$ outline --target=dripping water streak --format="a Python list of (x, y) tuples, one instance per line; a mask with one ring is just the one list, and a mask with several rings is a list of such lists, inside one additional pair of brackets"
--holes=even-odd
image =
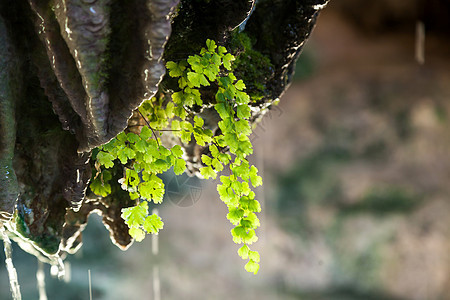
[(17, 273), (12, 261), (12, 251), (11, 242), (2, 224), (0, 222), (0, 232), (2, 236), (4, 246), (5, 260), (6, 265), (10, 283), (10, 287), (13, 299), (16, 300), (20, 300), (22, 299), (20, 291), (20, 287), (18, 281)]
[(45, 285), (45, 278), (44, 267), (44, 263), (39, 260), (38, 261), (38, 269), (36, 274), (38, 293), (39, 291), (39, 300), (45, 300), (49, 299), (47, 297)]
[(425, 26), (423, 22), (421, 21), (417, 21), (416, 25), (415, 54), (416, 61), (421, 65), (423, 65), (425, 61)]
[(71, 280), (71, 266), (70, 262), (64, 262), (65, 274), (64, 278), (64, 282), (69, 283)]
[[(159, 271), (158, 261), (156, 258), (153, 268), (153, 299), (156, 300), (161, 300), (160, 280)], [(157, 256), (159, 252), (159, 247), (158, 234), (153, 234), (152, 237), (152, 255)], [(153, 214), (158, 215), (158, 210), (153, 208), (152, 213)]]
[(160, 282), (159, 273), (159, 269), (158, 265), (154, 265), (153, 268), (153, 287), (154, 295), (153, 299), (157, 300), (161, 300), (160, 289)]
[(92, 270), (88, 269), (88, 275), (89, 291), (89, 299), (92, 300), (92, 286), (91, 275), (91, 271)]

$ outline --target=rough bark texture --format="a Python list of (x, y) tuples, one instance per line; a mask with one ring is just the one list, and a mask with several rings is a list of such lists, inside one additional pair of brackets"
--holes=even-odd
[[(261, 73), (254, 63), (263, 56), (266, 65), (262, 67), (265, 71), (252, 84), (264, 85), (264, 95), (252, 103), (255, 109), (253, 120), (258, 119), (283, 92), (289, 84), (295, 62), (314, 25), (318, 12), (326, 5), (327, 0), (263, 0), (256, 5), (254, 0), (180, 0), (132, 0), (128, 1), (112, 0), (19, 0), (0, 3), (0, 217), (5, 221), (12, 220), (7, 227), (20, 238), (24, 238), (38, 250), (49, 257), (74, 252), (81, 246), (81, 233), (91, 212), (95, 211), (103, 215), (105, 224), (110, 231), (113, 242), (125, 249), (132, 241), (120, 216), (121, 209), (134, 204), (120, 188), (104, 199), (86, 198), (86, 191), (92, 172), (89, 161), (92, 149), (107, 142), (125, 129), (133, 112), (145, 99), (149, 99), (158, 92), (166, 94), (173, 92), (175, 82), (167, 77), (162, 80), (165, 73), (164, 61), (185, 59), (200, 49), (208, 37), (233, 50), (236, 55), (246, 51), (233, 46), (237, 27), (247, 21), (244, 31), (252, 41), (253, 50), (246, 53), (246, 62), (236, 66), (236, 73), (246, 75), (249, 67)], [(191, 171), (195, 172), (203, 148), (185, 145)], [(198, 108), (212, 130), (217, 126), (217, 115), (208, 108)], [(201, 90), (206, 103), (214, 103), (213, 88)]]

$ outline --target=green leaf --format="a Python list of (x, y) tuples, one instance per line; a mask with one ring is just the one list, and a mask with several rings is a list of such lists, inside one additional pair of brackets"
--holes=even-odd
[(191, 123), (187, 121), (182, 121), (181, 124), (182, 129), (186, 130), (187, 131), (191, 132), (193, 131), (193, 127)]
[(174, 169), (174, 173), (177, 175), (181, 175), (186, 169), (186, 164), (185, 160), (180, 158), (181, 159), (176, 159), (175, 162)]
[(247, 235), (246, 230), (244, 227), (240, 226), (237, 226), (231, 230), (232, 236), (238, 238), (242, 239), (242, 237), (245, 237)]
[(223, 166), (221, 162), (216, 158), (215, 157), (212, 161), (212, 165), (214, 168), (216, 172), (221, 172), (223, 170)]
[(195, 102), (195, 98), (193, 94), (191, 93), (186, 93), (185, 91), (184, 98), (184, 105), (189, 106), (187, 107), (191, 107), (193, 106)]
[(163, 229), (164, 224), (159, 216), (155, 214), (154, 214), (147, 216), (143, 225), (144, 229), (149, 233), (156, 234), (160, 231), (159, 230)]
[(135, 143), (141, 140), (139, 136), (134, 133), (131, 132), (127, 134), (127, 140), (131, 143)]
[(164, 186), (161, 188), (155, 188), (153, 194), (153, 199), (152, 199), (154, 203), (158, 204), (162, 203), (164, 196), (165, 191)]
[(238, 157), (243, 158), (247, 155), (249, 155), (253, 153), (253, 150), (251, 142), (247, 139), (249, 138), (245, 136), (246, 140), (240, 140), (238, 144), (238, 148), (239, 149), (235, 150), (235, 153)]
[(100, 150), (100, 148), (107, 152), (111, 152), (112, 151), (116, 148), (119, 147), (119, 144), (124, 144), (120, 142), (115, 138), (114, 137), (111, 141), (104, 145), (99, 147)]
[(243, 259), (248, 259), (249, 257), (249, 251), (250, 251), (249, 247), (245, 244), (243, 246), (239, 248), (238, 253), (239, 256)]
[[(219, 69), (218, 67), (221, 65), (221, 59), (220, 55), (219, 55), (216, 53), (214, 53), (211, 59), (211, 60), (214, 64), (214, 70), (211, 71), (214, 72), (217, 76)], [(212, 69), (212, 68), (213, 67), (209, 68)]]
[(215, 41), (208, 39), (207, 39), (206, 43), (208, 50), (208, 51), (213, 52), (214, 52), (217, 46), (216, 45)]
[(135, 149), (140, 152), (145, 152), (148, 144), (147, 143), (145, 140), (142, 140), (138, 141), (135, 145)]
[(147, 215), (148, 209), (148, 203), (145, 201), (143, 201), (137, 205), (133, 207), (125, 208), (122, 209), (122, 213), (121, 216), (129, 227), (138, 226), (138, 227), (142, 225)]
[(178, 77), (182, 76), (183, 72), (185, 69), (185, 67), (183, 65), (175, 63), (175, 62), (170, 61), (166, 63), (166, 67), (169, 71), (169, 75), (172, 77)]
[(241, 91), (245, 89), (246, 87), (243, 81), (242, 80), (238, 80), (235, 84), (235, 88)]
[(249, 251), (249, 256), (250, 260), (255, 261), (253, 262), (259, 263), (260, 261), (260, 256), (258, 252), (256, 251)]
[(171, 155), (171, 151), (163, 146), (164, 145), (160, 145), (158, 148), (158, 149), (160, 153), (161, 157), (166, 157)]
[(248, 195), (251, 191), (250, 187), (249, 186), (248, 182), (244, 181), (241, 186), (242, 188), (242, 194), (244, 195)]
[(134, 169), (130, 169), (126, 168), (126, 182), (128, 183), (133, 187), (137, 186), (140, 182), (140, 179), (138, 174)]
[(226, 176), (220, 176), (220, 181), (227, 187), (229, 187), (231, 185), (231, 181), (230, 177)]
[(251, 115), (251, 110), (249, 106), (245, 104), (241, 105), (238, 105), (237, 108), (237, 117), (240, 119), (248, 119)]
[(100, 164), (105, 166), (106, 168), (110, 168), (114, 166), (113, 159), (114, 161), (114, 156), (109, 153), (108, 153), (101, 151), (97, 154), (97, 160)]
[(249, 260), (245, 266), (246, 271), (250, 273), (257, 274), (259, 269), (259, 264), (256, 262), (252, 260)]
[(111, 187), (109, 183), (102, 183), (99, 175), (98, 177), (93, 180), (90, 185), (90, 188), (92, 192), (98, 196), (105, 197), (111, 193)]
[(253, 186), (256, 187), (262, 185), (262, 179), (261, 177), (257, 175), (258, 170), (257, 169), (255, 166), (251, 166), (250, 171), (250, 178)]
[(243, 243), (247, 244), (251, 244), (257, 241), (258, 239), (254, 230), (252, 229), (250, 229), (242, 238)]
[(145, 237), (145, 233), (142, 229), (135, 227), (131, 227), (128, 232), (129, 232), (130, 236), (134, 238), (137, 242), (141, 242)]
[(170, 70), (175, 68), (179, 66), (176, 65), (178, 64), (172, 61), (168, 61), (166, 64), (166, 68)]
[(191, 140), (191, 132), (187, 131), (182, 131), (181, 134), (181, 138), (182, 142), (186, 144), (190, 142)]
[(225, 54), (227, 51), (225, 47), (221, 46), (219, 46), (218, 49), (219, 56), (220, 54), (221, 56)]
[(171, 148), (171, 151), (176, 158), (178, 158), (182, 157), (183, 153), (183, 151), (180, 145), (176, 145)]
[(202, 154), (201, 159), (203, 163), (209, 166), (210, 164), (211, 166), (212, 160), (212, 159), (208, 156), (204, 154)]
[(149, 200), (153, 199), (152, 198), (153, 192), (153, 183), (148, 181), (144, 182), (142, 182), (139, 186), (139, 192), (142, 198)]
[(135, 200), (139, 198), (140, 197), (138, 193), (136, 192), (129, 192), (129, 195), (131, 200)]
[(163, 159), (157, 159), (157, 160), (152, 163), (152, 164), (156, 171), (160, 172), (164, 172), (165, 171), (171, 167), (170, 163)]
[(227, 104), (224, 102), (220, 102), (222, 103), (218, 103), (214, 106), (215, 108), (215, 109), (218, 113), (221, 118), (221, 119), (225, 119), (229, 117), (230, 117), (230, 113)]
[(240, 194), (242, 193), (242, 189), (241, 185), (242, 185), (240, 181), (233, 181), (231, 184), (231, 186), (235, 192), (236, 194)]
[(217, 175), (214, 171), (211, 166), (207, 166), (207, 167), (200, 168), (200, 172), (202, 176), (206, 179), (212, 178), (215, 179)]
[(216, 77), (217, 74), (212, 70), (210, 69), (205, 69), (203, 73), (205, 74), (210, 81), (215, 81)]
[(253, 228), (252, 223), (250, 220), (242, 219), (241, 219), (239, 224), (241, 224), (239, 225), (245, 228), (249, 228), (247, 229)]
[[(193, 70), (197, 73), (201, 73), (203, 69), (203, 67), (201, 63), (201, 57), (197, 55), (193, 55), (188, 57), (187, 61), (191, 66), (192, 70)], [(188, 80), (191, 81), (189, 78), (188, 76)]]
[(236, 122), (235, 123), (236, 132), (246, 135), (252, 134), (251, 133), (251, 128), (248, 121), (242, 119)]
[(147, 140), (152, 137), (153, 132), (152, 134), (151, 128), (150, 130), (147, 126), (144, 126), (141, 130), (140, 136), (143, 140)]
[(211, 84), (209, 82), (203, 74), (192, 72), (188, 72), (187, 74), (188, 80), (192, 83), (194, 87), (208, 86)]
[(225, 185), (218, 185), (217, 188), (219, 194), (222, 201), (229, 206), (236, 206), (237, 204), (237, 198), (238, 198), (234, 192), (231, 188)]
[(125, 148), (122, 150), (128, 158), (129, 159), (134, 159), (136, 156), (136, 154), (134, 150), (130, 148)]
[(161, 180), (161, 179), (156, 176), (157, 175), (152, 174), (149, 180), (140, 184), (139, 187), (139, 194), (140, 192), (142, 198), (144, 198), (148, 200), (152, 200), (155, 203), (161, 203), (163, 199), (164, 193), (164, 185)]
[(189, 81), (196, 87), (200, 87), (201, 86), (200, 81), (200, 74), (193, 72), (188, 72), (187, 76)]
[(245, 92), (239, 91), (237, 90), (235, 94), (236, 94), (236, 102), (239, 104), (248, 104), (250, 101), (250, 97)]
[(117, 140), (121, 142), (125, 142), (127, 139), (126, 133), (124, 132), (120, 132), (122, 133), (119, 133), (116, 137)]
[(122, 149), (120, 152), (119, 150), (118, 157), (119, 159), (122, 164), (125, 165), (127, 163), (128, 159), (126, 154)]
[(212, 157), (217, 158), (219, 154), (219, 151), (216, 145), (212, 144), (209, 147), (209, 149), (211, 153)]
[(220, 153), (218, 157), (221, 162), (226, 165), (230, 162), (231, 158), (232, 157), (228, 154), (224, 153)]
[(234, 154), (239, 147), (239, 142), (238, 138), (235, 133), (230, 133), (225, 135), (225, 141), (230, 148), (230, 151)]
[(118, 157), (122, 164), (126, 164), (128, 160), (128, 159), (132, 159), (136, 157), (136, 155), (135, 151), (130, 148), (127, 147), (118, 152)]
[(202, 127), (204, 124), (204, 120), (200, 117), (197, 115), (195, 115), (194, 118), (194, 125), (197, 127)]
[[(251, 225), (252, 229), (256, 229), (256, 228), (260, 227), (260, 222), (258, 218), (255, 213), (251, 212), (253, 213), (249, 213), (247, 217), (245, 219), (251, 222)], [(255, 200), (250, 200), (250, 202), (253, 201), (257, 201)]]
[(172, 120), (171, 127), (171, 128), (173, 131), (177, 131), (181, 130), (181, 128), (180, 121), (176, 120)]
[(224, 66), (227, 70), (231, 70), (231, 64), (235, 59), (235, 57), (229, 53), (228, 52), (225, 56), (224, 54), (223, 61)]
[(183, 91), (180, 91), (176, 92), (171, 95), (173, 102), (177, 104), (178, 105), (184, 105), (185, 99), (185, 95)]
[(178, 83), (180, 88), (182, 89), (188, 85), (187, 79), (183, 76), (179, 78)]
[(244, 212), (242, 209), (236, 208), (232, 208), (229, 211), (228, 215), (227, 213), (227, 219), (234, 225), (238, 225), (240, 221), (244, 214)]
[(193, 95), (195, 104), (200, 106), (203, 104), (203, 100), (202, 102), (200, 91), (197, 89), (192, 89), (191, 94)]

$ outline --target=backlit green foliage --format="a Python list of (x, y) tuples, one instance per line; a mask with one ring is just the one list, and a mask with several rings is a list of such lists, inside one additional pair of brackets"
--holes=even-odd
[[(249, 245), (257, 241), (255, 230), (261, 225), (256, 214), (262, 210), (260, 204), (255, 198), (255, 194), (249, 186), (257, 187), (263, 183), (255, 166), (250, 165), (246, 157), (254, 152), (249, 138), (251, 127), (248, 121), (251, 115), (249, 96), (244, 91), (246, 87), (243, 81), (236, 78), (231, 71), (235, 57), (211, 40), (207, 40), (199, 55), (190, 56), (186, 61), (174, 62), (169, 61), (166, 65), (170, 77), (178, 78), (179, 90), (173, 93), (171, 101), (164, 103), (164, 99), (153, 99), (144, 103), (139, 109), (142, 116), (148, 119), (147, 126), (142, 128), (140, 134), (122, 132), (107, 144), (100, 147), (96, 159), (96, 167), (98, 171), (91, 184), (92, 192), (105, 198), (111, 191), (110, 181), (112, 177), (108, 169), (120, 162), (124, 167), (124, 176), (119, 181), (121, 187), (129, 193), (131, 199), (136, 199), (138, 204), (122, 210), (122, 217), (130, 228), (129, 233), (138, 241), (144, 240), (146, 233), (157, 233), (164, 225), (158, 215), (148, 215), (148, 202), (162, 203), (165, 189), (164, 184), (157, 175), (173, 167), (175, 174), (181, 174), (186, 170), (186, 164), (181, 146), (176, 145), (169, 149), (163, 146), (159, 137), (158, 131), (170, 127), (173, 134), (186, 144), (193, 140), (200, 146), (208, 147), (210, 153), (200, 156), (204, 167), (200, 168), (200, 173), (205, 179), (214, 178), (227, 166), (230, 170), (228, 175), (220, 176), (220, 183), (217, 187), (221, 200), (226, 204), (229, 210), (227, 217), (235, 227), (231, 231), (234, 242), (242, 245), (238, 252), (239, 256), (248, 261), (245, 268), (248, 272), (258, 273), (260, 258), (258, 252), (250, 250)], [(213, 85), (217, 88), (213, 105), (220, 118), (218, 125), (220, 132), (214, 136), (212, 131), (205, 127), (205, 121), (192, 109), (203, 105), (200, 88)]]

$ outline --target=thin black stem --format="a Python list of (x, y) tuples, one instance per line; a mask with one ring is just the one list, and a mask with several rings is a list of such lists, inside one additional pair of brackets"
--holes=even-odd
[[(180, 130), (165, 129), (161, 129), (159, 130), (156, 131), (182, 131)], [(144, 125), (135, 124), (137, 125), (130, 125), (127, 127), (139, 127)]]
[(147, 119), (145, 117), (140, 111), (138, 108), (137, 110), (146, 123), (149, 128), (149, 130), (150, 128), (152, 132), (155, 137), (156, 142), (157, 142), (158, 147), (160, 146), (158, 140), (158, 138), (154, 130), (151, 126)]

